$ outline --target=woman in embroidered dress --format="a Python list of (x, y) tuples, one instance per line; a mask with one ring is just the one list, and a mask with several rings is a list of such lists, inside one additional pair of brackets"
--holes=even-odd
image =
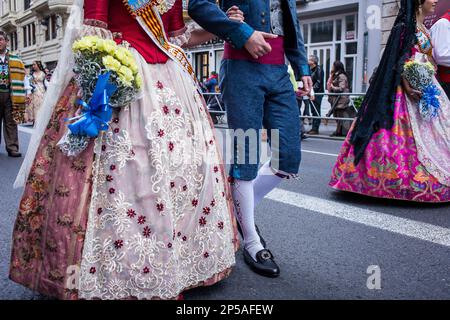
[(46, 76), (43, 65), (42, 65), (41, 61), (34, 61), (32, 66), (31, 83), (34, 89), (31, 95), (31, 99), (25, 111), (25, 122), (29, 122), (34, 123), (38, 113), (42, 105), (46, 89), (44, 83)]
[[(188, 288), (213, 284), (228, 276), (235, 262), (234, 255), (238, 245), (229, 192), (211, 122), (204, 103), (192, 78), (163, 46), (165, 35), (158, 39), (133, 10), (135, 1), (101, 0), (76, 1), (67, 26), (66, 37), (58, 67), (53, 76), (44, 105), (49, 107), (39, 117), (34, 138), (15, 185), (26, 184), (14, 230), (10, 275), (11, 279), (43, 294), (63, 299), (172, 299)], [(75, 102), (80, 92), (72, 78), (73, 57), (70, 49), (74, 39), (87, 34), (113, 38), (118, 42), (128, 43), (138, 63), (143, 82), (142, 96), (136, 101), (115, 111), (109, 129), (78, 156), (70, 158), (63, 154), (56, 144), (67, 131), (64, 120), (73, 116), (78, 108)], [(213, 37), (205, 32), (193, 32), (191, 39), (182, 17), (182, 0), (159, 0), (154, 7), (149, 1), (138, 1), (165, 31), (171, 40), (181, 45), (196, 45)], [(80, 28), (81, 18), (84, 1), (84, 27)], [(234, 12), (238, 19), (243, 19), (239, 12)]]
[(418, 104), (421, 92), (414, 90), (408, 82), (402, 78), (403, 67), (407, 59), (412, 59), (422, 54), (432, 63), (432, 45), (428, 31), (423, 24), (424, 17), (434, 12), (437, 0), (403, 0), (401, 4), (400, 12), (393, 28), (377, 72), (361, 108), (357, 119), (343, 146), (333, 171), (330, 186), (336, 189), (376, 197), (421, 202), (450, 202), (450, 103), (441, 87), (434, 77), (433, 82), (441, 91), (438, 115), (430, 120), (423, 118), (420, 112)]

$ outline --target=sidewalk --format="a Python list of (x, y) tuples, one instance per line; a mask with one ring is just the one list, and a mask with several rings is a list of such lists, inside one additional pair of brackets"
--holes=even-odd
[[(327, 139), (331, 140), (344, 141), (346, 137), (330, 137), (330, 135), (336, 131), (336, 121), (332, 120), (328, 120), (328, 125), (323, 119), (319, 129), (319, 135), (315, 135), (307, 136), (312, 138)], [(312, 125), (305, 124), (305, 131), (307, 132), (312, 129)], [(305, 123), (308, 123), (308, 120), (305, 120)]]

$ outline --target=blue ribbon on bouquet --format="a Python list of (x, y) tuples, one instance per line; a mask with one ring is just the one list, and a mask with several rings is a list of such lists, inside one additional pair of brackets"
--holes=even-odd
[(440, 102), (438, 98), (440, 96), (441, 92), (437, 87), (436, 85), (432, 84), (425, 87), (422, 92), (422, 97), (420, 102), (421, 108), (421, 113), (429, 117), (429, 118), (433, 118), (437, 116), (440, 108)]
[(113, 110), (109, 103), (111, 97), (117, 89), (117, 87), (109, 82), (110, 72), (99, 76), (92, 97), (88, 103), (80, 99), (78, 102), (83, 108), (82, 110), (83, 114), (79, 116), (68, 119), (65, 121), (72, 121), (77, 120), (77, 121), (67, 126), (73, 135), (86, 136), (92, 138), (97, 137), (101, 131), (107, 130), (109, 126), (108, 124), (112, 117)]

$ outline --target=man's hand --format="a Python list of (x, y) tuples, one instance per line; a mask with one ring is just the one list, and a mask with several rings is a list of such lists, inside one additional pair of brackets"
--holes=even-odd
[(303, 87), (303, 91), (304, 89), (307, 93), (308, 94), (310, 93), (313, 87), (313, 85), (312, 78), (309, 76), (304, 76), (302, 77)]
[(226, 13), (228, 17), (232, 20), (239, 22), (244, 22), (244, 14), (239, 8), (239, 7), (234, 5), (228, 9)]
[(245, 45), (245, 49), (250, 53), (253, 58), (257, 59), (263, 56), (272, 51), (272, 49), (269, 43), (267, 43), (265, 39), (273, 39), (278, 37), (277, 35), (271, 34), (266, 33), (258, 31), (255, 31), (252, 35), (247, 41)]

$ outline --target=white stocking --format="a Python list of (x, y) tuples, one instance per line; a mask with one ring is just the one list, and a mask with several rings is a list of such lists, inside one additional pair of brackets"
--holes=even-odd
[(255, 228), (254, 211), (254, 198), (253, 181), (246, 181), (235, 179), (234, 183), (232, 186), (232, 193), (236, 211), (236, 216), (243, 232), (245, 250), (246, 249), (256, 262), (256, 254), (260, 251), (264, 249), (260, 241), (260, 238)]
[(257, 179), (253, 180), (254, 194), (254, 206), (256, 207), (263, 198), (283, 181), (283, 178), (276, 176), (273, 172), (270, 167), (270, 160), (259, 169)]

